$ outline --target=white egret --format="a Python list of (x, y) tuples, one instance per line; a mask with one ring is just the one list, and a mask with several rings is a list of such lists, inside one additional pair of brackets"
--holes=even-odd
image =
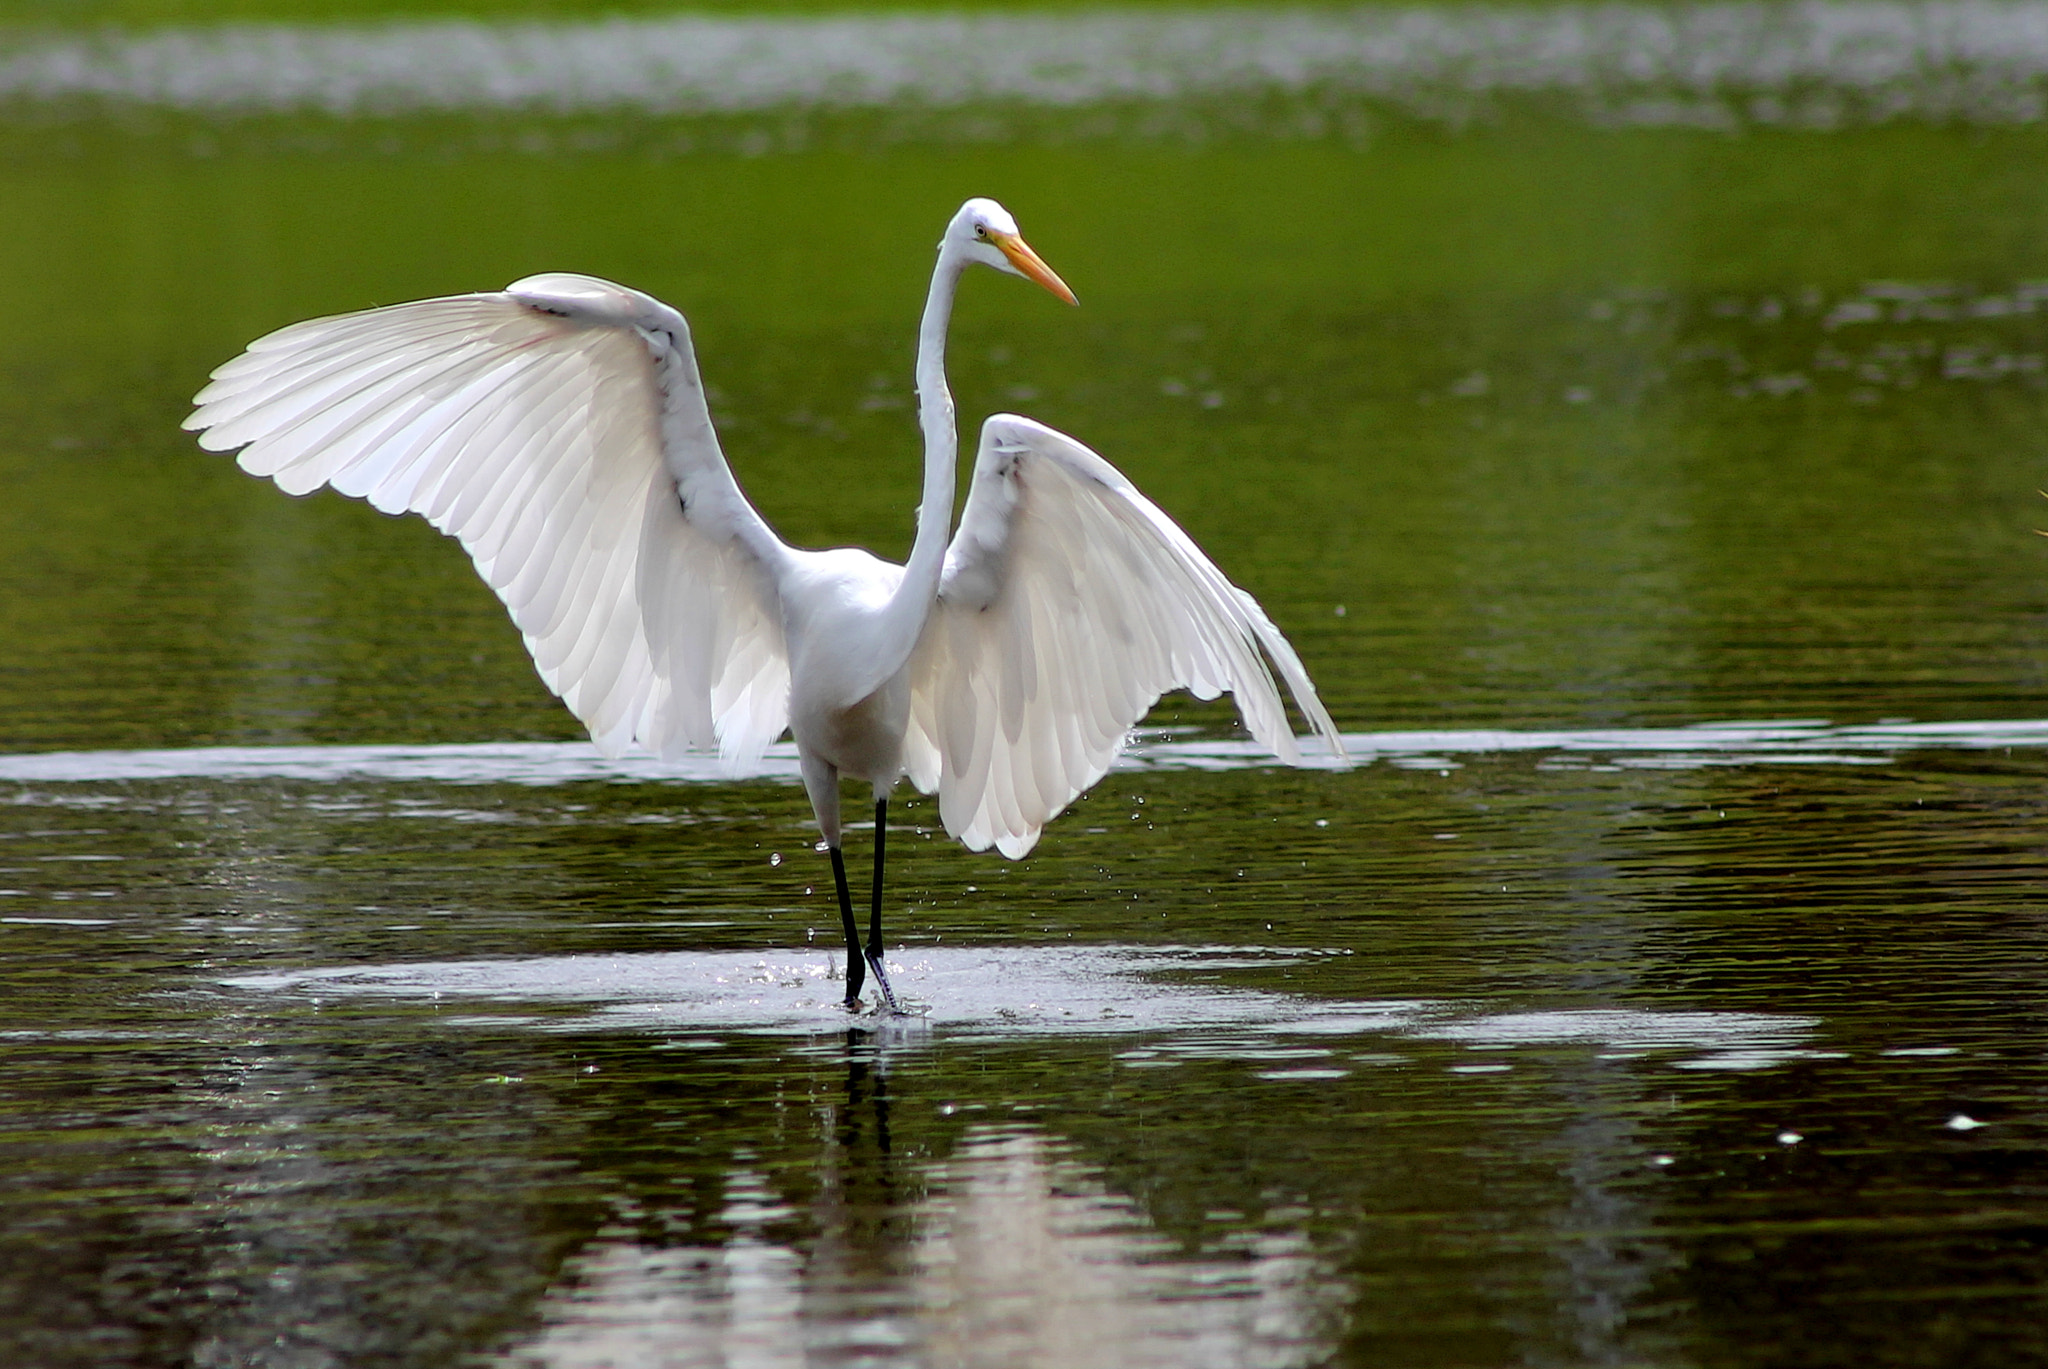
[[(888, 1003), (881, 914), (888, 795), (901, 778), (938, 797), (943, 826), (970, 849), (1024, 856), (1045, 824), (1105, 773), (1132, 727), (1167, 689), (1231, 694), (1252, 736), (1290, 764), (1302, 759), (1267, 659), (1335, 755), (1343, 746), (1297, 655), (1250, 595), (1232, 585), (1176, 524), (1094, 451), (1030, 419), (1003, 413), (986, 420), (959, 529), (950, 538), (958, 447), (943, 358), (956, 283), (973, 263), (1031, 279), (1071, 304), (1075, 298), (993, 200), (970, 199), (946, 226), (923, 315), (915, 373), (925, 454), (922, 497), (909, 562), (899, 567), (858, 549), (800, 550), (781, 541), (743, 495), (717, 441), (684, 317), (645, 293), (573, 273), (529, 276), (498, 292), (430, 299), (294, 324), (263, 337), (216, 370), (185, 422), (207, 450), (240, 450), (239, 466), (298, 496), (325, 485), (391, 513), (415, 511), (461, 542), (520, 630), (541, 676), (607, 753), (713, 748), (742, 764), (789, 730), (833, 870), (848, 947), (846, 1002), (859, 1004), (866, 958)], [(875, 844), (869, 940), (862, 950), (841, 855), (840, 779), (866, 780), (874, 796)]]

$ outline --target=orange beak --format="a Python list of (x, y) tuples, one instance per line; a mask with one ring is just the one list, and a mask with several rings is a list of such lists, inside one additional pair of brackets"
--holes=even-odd
[(1072, 291), (1048, 265), (1018, 235), (990, 232), (989, 238), (1021, 273), (1071, 305), (1079, 303)]

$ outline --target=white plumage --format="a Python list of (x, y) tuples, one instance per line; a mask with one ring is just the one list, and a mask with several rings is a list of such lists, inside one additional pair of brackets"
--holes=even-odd
[[(585, 277), (552, 274), (520, 281), (504, 292), (424, 301), (294, 325), (268, 335), (216, 371), (186, 422), (209, 450), (242, 449), (237, 464), (296, 496), (326, 485), (390, 513), (417, 512), (461, 543), (509, 610), (546, 685), (561, 697), (608, 755), (641, 745), (662, 755), (716, 744), (733, 756), (756, 755), (787, 727), (787, 668), (772, 588), (760, 558), (743, 549), (738, 528), (750, 521), (756, 538), (774, 540), (734, 485), (707, 423), (674, 422), (669, 454), (663, 444), (665, 408), (688, 409), (698, 384), (682, 318), (643, 295)], [(701, 486), (699, 517), (686, 516), (677, 491)]]
[(904, 567), (857, 550), (805, 551), (782, 543), (743, 496), (717, 443), (683, 316), (643, 293), (581, 275), (534, 275), (499, 292), (427, 300), (293, 325), (266, 336), (217, 370), (186, 421), (209, 450), (241, 449), (238, 464), (295, 495), (326, 485), (390, 513), (415, 512), (459, 540), (513, 617), (542, 677), (610, 755), (638, 746), (664, 756), (715, 745), (728, 760), (746, 761), (790, 729), (832, 861), (849, 944), (848, 1003), (857, 1001), (864, 970), (840, 853), (839, 779), (867, 779), (876, 798), (877, 858), (867, 961), (881, 977), (881, 850), (888, 792), (901, 777), (938, 796), (945, 828), (972, 849), (1023, 856), (1048, 822), (1107, 771), (1131, 728), (1166, 690), (1232, 694), (1252, 735), (1290, 764), (1300, 759), (1269, 660), (1312, 726), (1340, 756), (1339, 735), (1292, 648), (1251, 597), (1231, 584), (1185, 533), (1101, 456), (1031, 419), (999, 414), (985, 422), (967, 502), (948, 545), (958, 444), (942, 358), (955, 284), (978, 261), (1072, 296), (991, 200), (970, 200), (947, 226), (922, 325), (917, 376), (927, 459), (917, 537)]
[(1300, 754), (1262, 650), (1279, 669), (1312, 725), (1338, 749), (1337, 733), (1295, 653), (1253, 598), (1231, 585), (1185, 533), (1101, 456), (1034, 420), (1005, 414), (986, 420), (965, 510), (947, 554), (937, 600), (911, 664), (911, 727), (905, 743), (906, 774), (921, 791), (938, 791), (944, 826), (972, 850), (995, 847), (1010, 858), (1028, 853), (1047, 822), (1106, 773), (1130, 731), (1164, 692), (1182, 687), (1204, 700), (1230, 691), (1254, 737), (1289, 763)]

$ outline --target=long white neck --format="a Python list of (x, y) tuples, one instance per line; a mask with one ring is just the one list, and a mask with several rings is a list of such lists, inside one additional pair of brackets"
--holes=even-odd
[(901, 670), (915, 649), (936, 598), (950, 534), (957, 456), (957, 440), (953, 402), (945, 381), (944, 350), (955, 289), (966, 262), (951, 245), (950, 238), (941, 248), (922, 319), (916, 373), (920, 418), (925, 448), (923, 489), (912, 550), (898, 588), (873, 625), (868, 656), (874, 675), (853, 681), (850, 698), (861, 698)]
[(923, 485), (915, 538), (902, 583), (890, 611), (915, 615), (918, 631), (936, 593), (951, 530), (958, 452), (954, 403), (946, 381), (945, 354), (948, 330), (957, 284), (967, 261), (955, 252), (949, 239), (941, 248), (922, 317), (916, 366), (916, 385), (924, 450)]

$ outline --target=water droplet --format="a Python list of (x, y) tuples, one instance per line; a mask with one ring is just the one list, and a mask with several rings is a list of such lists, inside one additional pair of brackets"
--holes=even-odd
[(769, 862), (771, 866), (779, 866), (782, 862), (782, 857), (779, 852), (771, 853)]
[(1987, 1125), (1965, 1114), (1957, 1113), (1950, 1118), (1945, 1124), (1948, 1129), (1956, 1131), (1969, 1131)]
[(1782, 1145), (1791, 1146), (1800, 1143), (1804, 1138), (1802, 1134), (1791, 1130), (1786, 1130), (1778, 1133), (1776, 1139)]

